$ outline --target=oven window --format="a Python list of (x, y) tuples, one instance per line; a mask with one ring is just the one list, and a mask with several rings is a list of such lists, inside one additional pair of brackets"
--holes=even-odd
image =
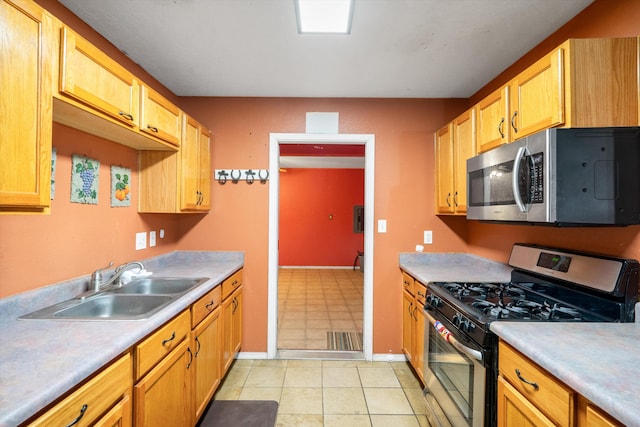
[(438, 380), (442, 387), (448, 394), (451, 399), (460, 412), (467, 420), (471, 420), (473, 415), (474, 366), (474, 362), (468, 357), (458, 351), (440, 335), (436, 333), (429, 333), (429, 344), (428, 367)]

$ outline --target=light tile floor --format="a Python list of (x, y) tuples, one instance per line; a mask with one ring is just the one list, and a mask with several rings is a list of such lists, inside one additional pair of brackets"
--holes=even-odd
[(327, 360), (236, 360), (214, 398), (220, 400), (276, 400), (279, 404), (276, 427), (322, 426), (326, 427), (341, 426), (355, 427), (364, 426), (422, 427), (428, 426), (421, 386), (406, 362), (379, 362)]
[(278, 280), (278, 349), (295, 350), (327, 350), (327, 332), (362, 332), (363, 304), (363, 274), (358, 270), (350, 269), (280, 268)]

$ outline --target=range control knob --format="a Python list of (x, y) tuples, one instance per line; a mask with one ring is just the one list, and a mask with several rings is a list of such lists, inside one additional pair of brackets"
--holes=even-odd
[(436, 295), (429, 294), (428, 296), (427, 294), (426, 301), (427, 303), (434, 307), (440, 307), (442, 304), (442, 302), (439, 297), (435, 296)]
[(474, 324), (460, 313), (456, 313), (452, 319), (452, 323), (456, 326), (457, 326), (462, 330), (467, 332), (471, 331), (475, 328), (475, 324)]

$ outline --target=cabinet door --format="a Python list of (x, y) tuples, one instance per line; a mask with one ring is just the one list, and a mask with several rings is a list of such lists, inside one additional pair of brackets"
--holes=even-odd
[(189, 340), (185, 340), (170, 353), (134, 386), (134, 417), (136, 427), (178, 426), (192, 426), (191, 414), (192, 410), (192, 397), (190, 383), (190, 370), (193, 359), (193, 355), (189, 346)]
[(161, 139), (175, 146), (180, 146), (182, 123), (182, 113), (180, 109), (165, 98), (155, 91), (143, 85), (140, 91), (140, 115), (141, 117), (140, 130), (148, 134)]
[(52, 108), (51, 88), (52, 84), (53, 19), (33, 1), (14, 0), (10, 3), (2, 0), (0, 4), (0, 26), (3, 30), (0, 41), (0, 206), (44, 208), (50, 206), (50, 195)]
[(187, 210), (198, 210), (200, 198), (199, 190), (200, 182), (199, 144), (200, 130), (199, 125), (195, 120), (190, 117), (185, 115), (185, 120), (184, 131), (181, 149), (181, 167), (182, 173), (180, 177), (182, 181), (181, 204), (182, 209)]
[(139, 104), (138, 97), (139, 87), (135, 76), (83, 38), (67, 28), (63, 28), (61, 37), (60, 92), (92, 108), (129, 127), (134, 128), (138, 126), (138, 116)]
[(507, 85), (497, 90), (482, 100), (475, 106), (476, 116), (476, 133), (478, 152), (484, 152), (503, 144), (509, 142), (509, 124), (507, 123), (509, 102), (508, 104), (509, 89)]
[(210, 210), (211, 186), (211, 165), (210, 142), (210, 136), (211, 134), (209, 130), (201, 127), (200, 129), (199, 146), (199, 184), (198, 189), (200, 198), (198, 206), (199, 210)]
[(453, 196), (453, 138), (452, 125), (448, 124), (436, 133), (435, 144), (436, 192), (436, 214), (454, 213)]
[(130, 392), (126, 392), (128, 393), (110, 410), (93, 425), (93, 427), (132, 427), (132, 401)]
[(605, 413), (582, 396), (580, 396), (578, 400), (577, 423), (577, 427), (622, 427), (623, 425)]
[(471, 109), (460, 116), (453, 121), (453, 187), (454, 191), (453, 200), (455, 211), (457, 213), (466, 213), (467, 209), (467, 174), (466, 161), (470, 158), (476, 155), (475, 116), (475, 110)]
[(223, 301), (222, 311), (223, 319), (223, 338), (222, 361), (222, 377), (226, 372), (230, 366), (236, 353), (239, 349), (241, 344), (242, 334), (241, 330), (242, 326), (241, 313), (242, 315), (242, 289), (238, 288), (233, 294)]
[(412, 362), (413, 366), (421, 381), (424, 381), (424, 374), (423, 370), (424, 364), (424, 342), (425, 324), (426, 318), (422, 310), (421, 306), (417, 305), (414, 309), (414, 337), (413, 346), (414, 352)]
[(201, 417), (217, 388), (220, 382), (221, 376), (220, 372), (221, 340), (221, 332), (220, 328), (221, 320), (220, 314), (222, 309), (218, 307), (201, 322), (193, 331), (194, 362), (192, 376), (193, 374), (194, 392), (195, 422)]
[(237, 354), (241, 348), (242, 338), (242, 313), (243, 305), (242, 288), (240, 287), (235, 293), (235, 308), (233, 311), (233, 334), (232, 343), (233, 355)]
[(521, 73), (510, 83), (510, 124), (511, 140), (515, 140), (544, 129), (554, 127), (564, 123), (564, 85), (563, 48), (555, 50), (541, 59)]
[(551, 421), (530, 402), (508, 383), (501, 375), (498, 379), (498, 404), (497, 423), (498, 427), (510, 427), (514, 426), (525, 427), (539, 427), (546, 426), (551, 427), (556, 425)]
[(413, 337), (412, 330), (412, 326), (414, 322), (412, 315), (413, 315), (412, 311), (414, 307), (414, 296), (405, 291), (403, 293), (403, 309), (402, 313), (403, 323), (402, 321), (403, 331), (402, 350), (410, 362), (412, 361)]

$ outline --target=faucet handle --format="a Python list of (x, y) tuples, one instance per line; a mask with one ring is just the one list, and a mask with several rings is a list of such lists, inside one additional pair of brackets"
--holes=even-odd
[(91, 283), (90, 281), (91, 286), (94, 291), (98, 291), (100, 287), (102, 284), (102, 270), (108, 269), (109, 268), (113, 265), (113, 261), (111, 261), (108, 266), (98, 269), (92, 273), (91, 278)]

